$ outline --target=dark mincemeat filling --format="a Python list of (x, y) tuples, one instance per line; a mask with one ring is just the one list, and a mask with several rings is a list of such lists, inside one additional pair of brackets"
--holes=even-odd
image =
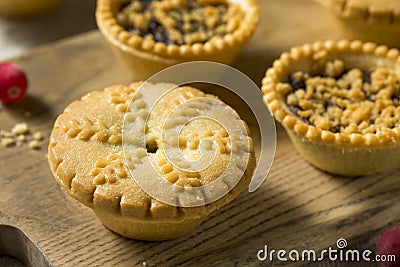
[[(154, 7), (153, 2), (158, 2), (160, 1), (146, 0), (139, 1), (131, 1), (122, 6), (120, 11), (117, 15), (117, 20), (129, 33), (136, 34), (143, 38), (151, 34), (155, 42), (161, 42), (170, 45), (170, 44), (181, 45), (187, 43), (184, 35), (195, 33), (201, 33), (202, 37), (188, 43), (206, 43), (212, 36), (223, 36), (226, 34), (220, 30), (216, 31), (216, 27), (210, 28), (206, 23), (206, 19), (203, 15), (206, 6), (199, 4), (197, 0), (186, 0), (184, 6), (178, 8), (174, 7), (169, 10), (163, 11), (165, 16), (174, 19), (174, 26), (172, 27), (163, 25), (163, 22), (159, 20), (155, 14), (157, 12)], [(216, 4), (211, 6), (218, 15), (218, 19), (217, 26), (225, 25), (227, 22), (221, 17), (228, 12), (228, 6), (225, 4)], [(136, 14), (142, 15), (147, 12), (151, 13), (151, 19), (146, 18), (147, 27), (138, 27), (132, 17)], [(133, 10), (131, 6), (136, 2), (140, 2), (141, 6), (141, 9), (136, 8)], [(184, 29), (184, 23), (190, 22), (190, 29)], [(188, 22), (187, 18), (188, 14), (191, 18)], [(183, 19), (184, 15), (186, 18), (185, 22)]]

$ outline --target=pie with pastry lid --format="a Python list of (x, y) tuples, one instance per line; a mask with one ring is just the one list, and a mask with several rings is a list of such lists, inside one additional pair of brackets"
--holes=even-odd
[[(180, 135), (179, 146), (181, 153), (192, 160), (198, 159), (204, 141), (209, 139), (215, 146), (215, 156), (212, 162), (204, 169), (194, 172), (185, 171), (166, 157), (164, 138), (168, 141), (171, 137), (162, 135), (164, 128), (174, 125), (180, 121), (169, 123), (166, 119), (175, 108), (182, 104), (194, 99), (217, 100), (215, 96), (205, 94), (200, 90), (187, 86), (179, 87), (163, 83), (154, 84), (146, 83), (146, 91), (135, 92), (144, 84), (139, 82), (128, 85), (115, 85), (100, 91), (93, 91), (81, 99), (70, 104), (56, 120), (51, 134), (48, 152), (49, 165), (55, 179), (62, 189), (81, 203), (91, 208), (106, 227), (125, 237), (144, 240), (165, 240), (179, 237), (193, 231), (210, 213), (232, 201), (236, 196), (248, 186), (255, 167), (253, 144), (246, 127), (240, 137), (248, 146), (235, 145), (227, 131), (219, 123), (203, 117), (192, 120), (183, 127)], [(213, 201), (194, 206), (170, 205), (156, 199), (144, 191), (133, 175), (139, 175), (138, 171), (147, 178), (148, 171), (143, 164), (146, 157), (151, 161), (154, 169), (163, 180), (186, 190), (208, 185), (212, 186), (211, 193), (220, 191), (225, 194)], [(128, 134), (122, 135), (125, 117), (127, 124), (142, 120), (149, 115), (146, 130), (146, 149), (134, 148), (128, 151), (123, 147), (123, 141), (134, 144), (139, 136)], [(149, 114), (144, 108), (148, 100), (154, 98), (154, 92), (167, 93)], [(199, 110), (211, 108), (204, 103), (184, 112), (190, 118), (194, 117)], [(229, 119), (242, 124), (240, 118), (235, 116)], [(139, 99), (130, 106), (131, 98), (136, 95)], [(221, 180), (220, 177), (226, 170), (230, 175)], [(235, 173), (240, 173), (239, 180), (232, 180)], [(229, 169), (230, 162), (234, 164), (233, 168)], [(207, 191), (203, 191), (206, 198)]]

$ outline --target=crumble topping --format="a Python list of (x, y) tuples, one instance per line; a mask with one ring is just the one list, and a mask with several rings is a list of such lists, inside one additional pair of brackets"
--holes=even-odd
[(286, 102), (291, 112), (308, 124), (335, 133), (358, 133), (362, 134), (373, 133), (386, 128), (390, 129), (400, 125), (400, 79), (388, 68), (378, 68), (370, 73), (358, 68), (346, 69), (342, 60), (334, 60), (326, 63), (321, 75), (312, 75), (308, 73), (299, 71), (292, 74), (288, 77), (287, 82), (277, 84), (277, 91), (285, 95)]
[(140, 36), (146, 39), (151, 39), (155, 41), (170, 44), (181, 45), (186, 44), (190, 45), (196, 43), (205, 43), (215, 36), (223, 36), (234, 31), (239, 28), (244, 12), (238, 4), (228, 4), (227, 0), (133, 0), (122, 6), (122, 8), (116, 15), (117, 22), (129, 32)]

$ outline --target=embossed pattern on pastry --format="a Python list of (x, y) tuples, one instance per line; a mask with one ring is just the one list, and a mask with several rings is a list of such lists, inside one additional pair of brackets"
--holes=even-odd
[[(191, 87), (179, 87), (169, 92), (167, 98), (163, 98), (159, 106), (150, 114), (146, 136), (146, 150), (138, 152), (136, 158), (125, 159), (122, 144), (122, 130), (125, 112), (129, 109), (129, 104), (137, 89), (143, 83), (134, 83), (128, 86), (122, 85), (111, 86), (103, 91), (93, 91), (78, 101), (71, 103), (57, 119), (51, 135), (49, 147), (49, 163), (55, 179), (66, 192), (85, 205), (92, 208), (103, 224), (112, 230), (127, 237), (148, 240), (161, 240), (175, 238), (191, 231), (206, 218), (209, 213), (233, 200), (249, 183), (254, 167), (253, 150), (245, 152), (251, 156), (243, 177), (227, 195), (215, 202), (194, 208), (186, 208), (168, 205), (156, 200), (143, 191), (131, 176), (129, 169), (144, 156), (148, 156), (157, 172), (166, 180), (177, 185), (187, 187), (196, 187), (207, 184), (217, 179), (226, 168), (230, 159), (230, 139), (223, 127), (217, 123), (204, 119), (197, 119), (187, 125), (180, 136), (179, 146), (186, 157), (198, 158), (198, 147), (202, 139), (208, 138), (216, 144), (217, 152), (215, 160), (209, 168), (198, 172), (185, 172), (175, 168), (165, 157), (160, 140), (164, 120), (176, 106), (195, 97), (216, 98)], [(148, 116), (137, 104), (135, 113), (128, 112), (126, 119), (129, 120), (136, 116)], [(159, 91), (170, 88), (169, 84), (155, 84)]]

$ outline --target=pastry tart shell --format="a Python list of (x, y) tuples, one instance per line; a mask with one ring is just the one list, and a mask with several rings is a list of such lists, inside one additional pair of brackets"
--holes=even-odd
[(246, 14), (239, 28), (232, 33), (224, 35), (223, 37), (214, 37), (205, 43), (196, 43), (189, 45), (170, 45), (160, 42), (156, 42), (142, 38), (137, 35), (132, 35), (116, 22), (115, 15), (123, 4), (127, 2), (126, 0), (97, 0), (96, 17), (97, 24), (101, 32), (112, 48), (116, 55), (124, 65), (128, 68), (135, 78), (144, 80), (161, 70), (170, 66), (181, 63), (191, 61), (212, 61), (227, 64), (231, 64), (237, 56), (243, 46), (252, 35), (258, 23), (259, 13), (259, 9), (254, 0), (247, 0), (241, 1), (233, 0), (229, 0), (228, 3), (240, 4)]
[(264, 100), (277, 121), (284, 127), (292, 143), (302, 157), (315, 166), (320, 169), (337, 175), (350, 176), (368, 175), (394, 169), (400, 164), (400, 126), (366, 134), (355, 133), (349, 134), (341, 132), (335, 133), (327, 130), (323, 130), (311, 124), (305, 122), (291, 112), (285, 101), (284, 95), (276, 90), (276, 85), (284, 81), (291, 74), (297, 71), (310, 72), (317, 61), (318, 55), (325, 54), (325, 60), (341, 59), (348, 68), (357, 67), (366, 71), (370, 71), (383, 66), (390, 68), (397, 74), (400, 70), (400, 52), (396, 49), (390, 49), (386, 46), (368, 42), (342, 40), (338, 41), (330, 40), (326, 41), (319, 41), (292, 48), (289, 52), (285, 52), (274, 62), (272, 67), (268, 69), (262, 83), (262, 89), (264, 96)]

